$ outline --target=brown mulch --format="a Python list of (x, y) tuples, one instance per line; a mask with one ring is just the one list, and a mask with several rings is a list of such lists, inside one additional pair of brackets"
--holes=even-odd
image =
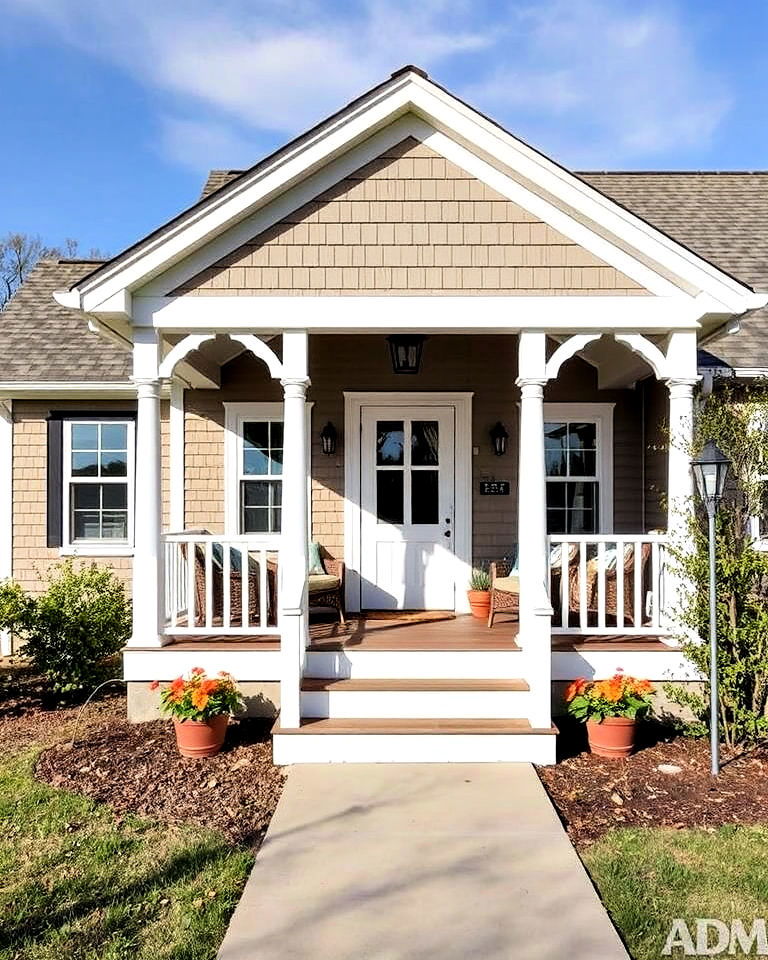
[(272, 763), (271, 720), (246, 720), (231, 723), (224, 748), (218, 756), (204, 759), (185, 759), (178, 754), (172, 724), (164, 720), (131, 725), (124, 718), (115, 718), (93, 729), (71, 749), (69, 743), (59, 743), (46, 750), (39, 758), (36, 771), (38, 778), (56, 787), (80, 793), (107, 804), (118, 813), (130, 813), (167, 823), (193, 823), (216, 830), (234, 842), (256, 848), (260, 844), (282, 791), (285, 775)]
[[(761, 746), (737, 755), (723, 754), (721, 774), (716, 779), (710, 775), (709, 741), (682, 737), (648, 743), (626, 760), (603, 759), (586, 752), (574, 752), (575, 733), (566, 734), (565, 748), (575, 753), (553, 766), (539, 768), (538, 773), (576, 848), (587, 846), (612, 829), (622, 827), (712, 828), (725, 825), (768, 823), (768, 748)], [(661, 764), (682, 768), (676, 773), (665, 773), (658, 769)]]

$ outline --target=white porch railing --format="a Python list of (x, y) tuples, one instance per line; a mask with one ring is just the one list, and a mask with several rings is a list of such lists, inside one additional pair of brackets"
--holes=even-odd
[(625, 634), (650, 635), (666, 632), (663, 621), (665, 569), (667, 558), (667, 539), (665, 535), (553, 535), (549, 537), (550, 598), (554, 611), (552, 622), (552, 634)]
[(195, 635), (278, 634), (277, 573), (280, 544), (274, 540), (247, 535), (233, 536), (188, 532), (163, 534), (165, 579), (165, 612), (166, 632)]

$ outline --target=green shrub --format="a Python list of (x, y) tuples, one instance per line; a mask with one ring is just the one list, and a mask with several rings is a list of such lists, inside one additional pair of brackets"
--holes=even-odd
[(124, 587), (112, 570), (93, 563), (76, 568), (72, 560), (66, 560), (50, 570), (46, 578), (46, 591), (38, 597), (29, 597), (17, 583), (7, 582), (0, 587), (0, 629), (10, 629), (25, 641), (24, 651), (35, 669), (44, 675), (58, 691), (67, 692), (83, 689), (98, 681), (103, 661), (120, 650), (130, 635), (131, 613)]

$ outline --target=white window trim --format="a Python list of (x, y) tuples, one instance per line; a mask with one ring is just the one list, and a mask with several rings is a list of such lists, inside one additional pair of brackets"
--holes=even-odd
[[(280, 402), (225, 402), (224, 471), (224, 496), (225, 534), (229, 536), (239, 536), (240, 496), (239, 490), (240, 472), (239, 468), (242, 439), (243, 422), (263, 420), (284, 420), (284, 404)], [(307, 422), (306, 437), (308, 473), (307, 479), (308, 489), (308, 529), (311, 529), (311, 417), (312, 403), (306, 403)], [(281, 533), (261, 533), (253, 534), (254, 538), (279, 541)]]
[[(134, 552), (135, 465), (135, 422), (132, 418), (108, 417), (100, 418), (74, 417), (63, 419), (62, 466), (62, 545), (59, 551), (60, 556), (94, 557), (132, 556)], [(71, 437), (73, 424), (102, 424), (105, 423), (125, 424), (127, 428), (127, 471), (125, 481), (127, 485), (128, 531), (128, 540), (85, 540), (71, 541), (70, 534), (71, 505), (70, 501), (71, 471)], [(95, 483), (103, 483), (105, 478), (90, 478)]]
[(613, 496), (614, 468), (613, 414), (615, 403), (544, 403), (544, 422), (570, 421), (593, 422), (596, 426), (596, 432), (598, 456), (597, 469), (597, 479), (599, 486), (599, 534), (613, 533), (614, 523), (614, 500)]

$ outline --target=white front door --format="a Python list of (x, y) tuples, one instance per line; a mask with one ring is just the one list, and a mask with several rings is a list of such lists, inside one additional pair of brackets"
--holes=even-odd
[(361, 604), (363, 609), (453, 610), (455, 605), (454, 522), (455, 476), (455, 409), (451, 406), (362, 406), (361, 413)]

